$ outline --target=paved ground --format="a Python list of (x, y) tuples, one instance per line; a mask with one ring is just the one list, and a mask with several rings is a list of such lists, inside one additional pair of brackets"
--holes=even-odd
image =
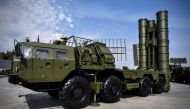
[[(147, 97), (140, 97), (133, 95), (126, 95), (128, 96), (121, 98), (120, 102), (110, 104), (104, 103), (100, 103), (100, 107), (95, 107), (89, 106), (85, 108), (88, 109), (189, 109), (190, 107), (190, 85), (174, 83), (171, 83), (172, 87), (171, 86), (171, 90), (169, 93), (157, 94), (153, 94)], [(39, 93), (23, 88), (22, 89), (21, 94), (25, 95), (21, 97), (18, 97), (19, 93), (21, 87), (17, 85), (13, 85), (8, 83), (7, 81), (7, 77), (0, 76), (0, 109), (29, 109), (27, 108), (34, 109), (44, 108), (53, 109), (62, 109), (61, 102), (60, 104), (59, 100), (53, 99), (46, 94), (47, 93)]]

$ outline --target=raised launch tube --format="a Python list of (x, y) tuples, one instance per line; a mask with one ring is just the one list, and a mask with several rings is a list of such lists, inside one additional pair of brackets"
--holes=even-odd
[(147, 69), (147, 58), (146, 43), (147, 29), (147, 19), (139, 19), (138, 24), (139, 22), (139, 68), (142, 70)]
[(157, 55), (156, 52), (157, 50), (156, 45), (157, 47), (156, 36), (156, 27), (155, 20), (149, 20), (148, 23), (148, 27), (147, 42), (146, 41), (147, 49), (147, 54), (148, 64), (148, 68), (156, 68), (157, 62), (156, 63), (157, 59)]
[[(160, 11), (156, 13), (157, 17), (157, 27), (158, 43), (158, 54), (159, 60), (158, 58), (159, 70), (162, 71), (164, 74), (165, 72), (166, 80), (166, 84), (169, 85), (169, 76), (170, 78), (169, 69), (169, 47), (168, 32), (168, 12), (166, 11)], [(166, 90), (167, 92), (167, 89)]]

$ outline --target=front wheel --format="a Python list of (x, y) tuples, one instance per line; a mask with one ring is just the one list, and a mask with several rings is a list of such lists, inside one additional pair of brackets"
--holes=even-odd
[(111, 103), (119, 101), (121, 94), (121, 84), (119, 78), (115, 76), (110, 76), (106, 78), (104, 82), (102, 97), (102, 101), (107, 103)]
[(161, 94), (164, 90), (165, 81), (163, 77), (159, 76), (156, 84), (154, 85), (153, 92), (157, 94)]
[(62, 102), (64, 107), (71, 109), (80, 108), (84, 107), (84, 106), (88, 105), (89, 102), (90, 92), (89, 82), (84, 78), (81, 76), (75, 76), (71, 78), (65, 83), (65, 84), (63, 88), (60, 90), (59, 95), (60, 99)]
[(138, 95), (144, 97), (149, 95), (151, 91), (151, 79), (150, 81), (149, 77), (143, 77), (140, 82), (139, 84), (140, 86), (138, 90)]

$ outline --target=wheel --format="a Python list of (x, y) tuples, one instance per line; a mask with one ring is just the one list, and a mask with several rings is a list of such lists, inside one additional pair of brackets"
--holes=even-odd
[(119, 78), (115, 76), (111, 76), (107, 77), (104, 81), (102, 96), (102, 101), (107, 103), (111, 103), (119, 101), (121, 94), (121, 84)]
[(189, 84), (190, 84), (190, 71), (188, 71), (186, 77), (186, 83)]
[(163, 77), (159, 76), (156, 84), (154, 85), (153, 92), (157, 94), (161, 94), (164, 90), (165, 81)]
[(180, 68), (177, 73), (178, 82), (180, 83), (184, 83), (184, 70), (181, 68)]
[(8, 78), (8, 82), (14, 84), (18, 84), (18, 77), (14, 75), (9, 75)]
[(47, 92), (49, 96), (51, 96), (53, 98), (58, 98), (58, 90), (52, 90)]
[(143, 79), (141, 79), (140, 84), (138, 91), (138, 95), (144, 97), (149, 95), (151, 91), (151, 79), (150, 81), (149, 77), (143, 77)]
[(64, 86), (60, 91), (59, 93), (59, 97), (62, 102), (64, 107), (70, 109), (81, 108), (89, 104), (90, 92), (89, 82), (84, 78), (80, 76), (75, 76), (71, 78), (64, 84)]

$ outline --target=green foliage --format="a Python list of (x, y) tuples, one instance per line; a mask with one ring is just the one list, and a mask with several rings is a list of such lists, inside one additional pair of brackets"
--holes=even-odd
[(15, 51), (7, 51), (6, 53), (4, 52), (0, 52), (0, 59), (11, 60), (13, 56), (14, 52)]

